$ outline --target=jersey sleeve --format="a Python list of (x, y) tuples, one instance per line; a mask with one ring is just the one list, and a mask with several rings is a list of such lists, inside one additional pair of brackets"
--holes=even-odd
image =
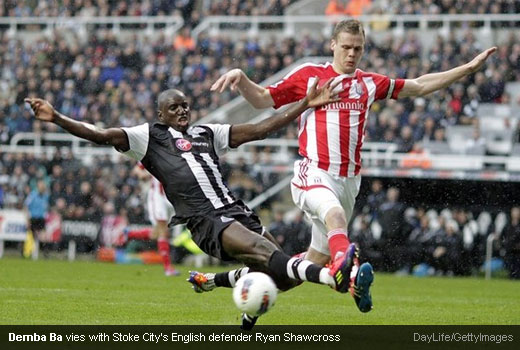
[(230, 130), (231, 124), (206, 124), (206, 126), (210, 128), (213, 132), (214, 136), (213, 144), (216, 152), (218, 156), (220, 156), (225, 153), (230, 149), (229, 144)]
[(278, 108), (282, 106), (299, 100), (305, 97), (306, 93), (308, 76), (306, 76), (304, 67), (300, 66), (289, 73), (280, 81), (267, 87), (274, 102), (274, 108)]
[(372, 77), (376, 86), (376, 91), (375, 98), (376, 100), (385, 99), (397, 99), (397, 97), (404, 85), (404, 79), (392, 79), (386, 76), (378, 74), (373, 74)]
[(129, 150), (125, 152), (119, 151), (125, 155), (138, 161), (142, 160), (146, 154), (148, 148), (150, 131), (149, 130), (149, 124), (145, 123), (134, 127), (123, 127), (122, 130), (126, 133), (128, 140), (129, 146)]

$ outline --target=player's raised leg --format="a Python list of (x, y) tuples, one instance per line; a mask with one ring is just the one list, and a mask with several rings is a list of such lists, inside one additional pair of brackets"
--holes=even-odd
[[(288, 256), (277, 248), (272, 242), (255, 232), (249, 230), (238, 222), (234, 222), (222, 232), (221, 239), (223, 248), (228, 255), (248, 265), (263, 267), (273, 278), (278, 286), (278, 281), (290, 279), (313, 282), (328, 285), (336, 289), (336, 283), (328, 268), (323, 268), (314, 264), (310, 261)], [(345, 275), (350, 276), (350, 269), (345, 265), (337, 266)]]

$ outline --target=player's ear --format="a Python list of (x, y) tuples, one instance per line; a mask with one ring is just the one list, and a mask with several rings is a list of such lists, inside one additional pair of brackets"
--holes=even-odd
[(157, 113), (159, 121), (163, 122), (163, 114), (161, 110), (157, 110)]
[(331, 41), (330, 45), (331, 51), (335, 51), (334, 50), (336, 46), (336, 41), (333, 39), (331, 39)]

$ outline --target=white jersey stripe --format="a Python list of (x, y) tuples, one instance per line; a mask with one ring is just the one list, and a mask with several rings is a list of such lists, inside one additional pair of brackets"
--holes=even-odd
[[(391, 97), (393, 93), (395, 85), (395, 81), (394, 79), (390, 79), (390, 81), (387, 95), (386, 97), (387, 99)], [(367, 78), (363, 79), (366, 80), (366, 79)]]
[[(372, 77), (364, 77), (363, 80), (367, 88), (368, 92), (368, 97), (366, 110), (369, 111), (371, 105), (374, 101), (375, 99), (376, 89), (376, 85), (374, 82)], [(392, 90), (394, 89), (393, 87), (395, 84), (395, 82), (392, 78), (391, 82), (392, 86)]]
[(348, 164), (347, 177), (351, 177), (355, 176), (355, 167), (354, 163), (355, 157), (356, 145), (358, 141), (358, 127), (359, 123), (360, 111), (356, 110), (350, 110), (349, 120), (350, 126), (350, 132), (349, 145), (348, 152), (350, 160)]
[(202, 191), (206, 197), (213, 205), (217, 209), (223, 207), (224, 205), (221, 200), (218, 196), (213, 188), (209, 179), (206, 175), (202, 167), (196, 160), (193, 154), (185, 152), (181, 155), (187, 162), (189, 167), (194, 175), (197, 174), (195, 177)]
[(173, 137), (176, 138), (183, 138), (183, 134), (180, 132), (170, 127), (169, 129), (168, 127), (168, 130)]
[(329, 166), (328, 170), (331, 174), (338, 175), (340, 171), (341, 160), (340, 137), (339, 119), (340, 115), (339, 110), (332, 111), (328, 111), (326, 115), (327, 121), (327, 139), (329, 154)]
[(216, 181), (221, 190), (225, 197), (229, 202), (230, 203), (234, 202), (234, 200), (230, 197), (228, 188), (224, 185), (221, 173), (220, 172), (217, 165), (213, 159), (206, 153), (202, 153), (201, 155), (204, 160), (213, 172)]
[(307, 154), (307, 158), (312, 159), (318, 159), (317, 141), (316, 126), (316, 119), (315, 112), (316, 111), (312, 110), (307, 119), (306, 127), (307, 137), (307, 146), (306, 150)]

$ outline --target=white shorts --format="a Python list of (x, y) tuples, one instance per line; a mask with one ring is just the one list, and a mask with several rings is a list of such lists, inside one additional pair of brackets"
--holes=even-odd
[(347, 220), (350, 220), (355, 203), (355, 199), (359, 192), (361, 181), (361, 176), (349, 177), (341, 177), (332, 175), (323, 170), (311, 165), (309, 161), (307, 159), (295, 161), (294, 172), (294, 176), (291, 182), (291, 190), (294, 203), (309, 216), (312, 221), (312, 238), (310, 247), (323, 254), (330, 255), (327, 235), (328, 231), (325, 225), (325, 218), (329, 210), (335, 207), (340, 207), (344, 210)]
[(151, 187), (148, 192), (147, 199), (148, 217), (150, 222), (155, 226), (158, 221), (164, 221), (168, 222), (174, 214), (174, 209), (172, 205), (168, 200), (163, 191)]

